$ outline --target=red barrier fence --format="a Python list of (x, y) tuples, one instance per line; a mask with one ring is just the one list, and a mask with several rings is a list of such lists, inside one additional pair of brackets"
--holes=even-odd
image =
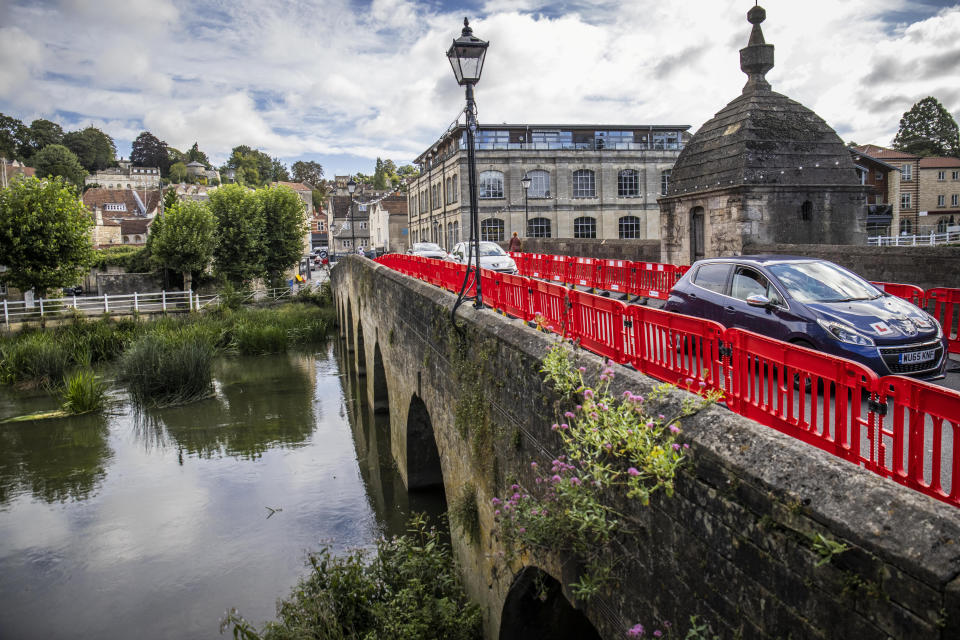
[[(960, 393), (901, 376), (879, 376), (857, 363), (706, 320), (622, 302), (565, 287), (561, 284), (482, 270), (485, 303), (508, 314), (580, 341), (581, 346), (619, 363), (630, 364), (640, 372), (697, 392), (719, 390), (729, 409), (941, 501), (960, 507)], [(377, 259), (381, 264), (459, 293), (466, 269), (465, 265), (393, 254)], [(549, 265), (551, 277), (562, 272), (562, 278), (590, 275), (605, 283), (621, 285), (629, 279), (620, 261), (578, 261), (562, 257), (540, 262), (534, 269)], [(942, 318), (960, 308), (960, 299), (952, 297), (952, 290), (932, 290)], [(651, 278), (679, 277), (682, 270), (636, 268), (637, 263), (630, 263), (629, 281), (637, 283), (637, 273), (670, 274)], [(902, 288), (904, 295), (916, 295), (912, 290)], [(530, 265), (541, 258), (531, 256)]]

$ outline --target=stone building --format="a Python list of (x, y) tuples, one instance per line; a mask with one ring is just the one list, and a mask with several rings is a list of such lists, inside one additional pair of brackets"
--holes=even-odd
[(746, 244), (864, 244), (865, 238), (866, 198), (870, 189), (859, 182), (851, 156), (834, 130), (808, 108), (774, 91), (764, 76), (774, 65), (774, 46), (765, 43), (760, 25), (765, 18), (765, 10), (756, 5), (747, 15), (753, 26), (748, 46), (740, 50), (741, 68), (749, 78), (740, 95), (702, 126), (681, 152), (671, 175), (667, 195), (660, 198), (661, 256), (667, 262), (686, 265), (699, 258), (740, 254)]
[(870, 237), (891, 235), (891, 230), (895, 234), (899, 224), (900, 180), (901, 173), (898, 167), (859, 151), (854, 148), (849, 148), (860, 183), (871, 187), (872, 191), (867, 200), (866, 234)]
[(864, 145), (852, 147), (855, 151), (884, 162), (898, 169), (900, 173), (899, 182), (899, 189), (897, 195), (891, 194), (889, 202), (893, 205), (893, 220), (891, 224), (891, 235), (901, 234), (912, 234), (917, 229), (919, 221), (920, 185), (920, 157), (909, 153), (874, 145)]
[(408, 218), (407, 199), (405, 195), (386, 196), (376, 201), (371, 207), (370, 216), (370, 229), (371, 247), (379, 253), (399, 253), (406, 250), (406, 242), (408, 234)]
[(96, 184), (103, 188), (112, 189), (136, 189), (142, 191), (146, 189), (159, 189), (161, 182), (160, 169), (156, 167), (135, 167), (128, 161), (121, 159), (118, 167), (111, 167), (94, 173), (85, 178), (85, 185)]
[(944, 233), (951, 227), (960, 226), (960, 159), (951, 157), (924, 157), (919, 160), (919, 196), (917, 233)]
[[(641, 239), (658, 238), (659, 230), (656, 200), (669, 178), (669, 172), (689, 135), (687, 125), (572, 125), (504, 124), (479, 126), (475, 136), (478, 206), (481, 239), (502, 242), (516, 232), (522, 237), (557, 238)], [(448, 248), (469, 235), (470, 207), (465, 126), (459, 125), (450, 130), (415, 160), (421, 172), (408, 186), (409, 243), (430, 241)], [(532, 180), (526, 195), (520, 181), (526, 176)]]
[(162, 202), (162, 193), (159, 189), (151, 190), (92, 188), (84, 192), (82, 198), (83, 204), (93, 213), (102, 212), (104, 218), (137, 218), (152, 217), (156, 215)]

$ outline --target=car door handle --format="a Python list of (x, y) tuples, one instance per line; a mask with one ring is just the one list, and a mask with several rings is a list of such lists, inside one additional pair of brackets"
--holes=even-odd
[(727, 306), (723, 309), (728, 313), (733, 313), (735, 312), (735, 308), (732, 306)]
[(695, 300), (697, 299), (697, 295), (692, 293), (690, 293), (689, 296), (689, 298)]

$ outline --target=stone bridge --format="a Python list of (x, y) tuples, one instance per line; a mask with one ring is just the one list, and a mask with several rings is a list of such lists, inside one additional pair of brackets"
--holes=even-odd
[[(692, 458), (678, 476), (674, 497), (656, 496), (648, 508), (611, 494), (610, 503), (622, 505), (635, 533), (619, 541), (615, 589), (579, 603), (568, 587), (577, 575), (578, 559), (546, 554), (506, 555), (495, 525), (491, 497), (504, 495), (510, 484), (533, 485), (530, 460), (550, 463), (561, 446), (551, 428), (559, 400), (539, 374), (540, 362), (553, 338), (506, 317), (465, 304), (457, 311), (458, 332), (450, 322), (453, 295), (354, 255), (341, 261), (331, 274), (341, 331), (355, 364), (358, 386), (376, 412), (390, 412), (390, 450), (409, 491), (442, 484), (449, 504), (468, 500), (475, 490), (479, 520), (472, 537), (452, 523), (451, 536), (469, 596), (484, 608), (486, 638), (624, 638), (626, 630), (639, 621), (649, 630), (668, 619), (682, 638), (694, 613), (722, 638), (890, 638), (901, 639), (960, 638), (960, 512), (714, 405), (685, 420), (683, 428)], [(616, 387), (647, 395), (659, 383), (619, 366)], [(676, 389), (660, 400), (662, 414), (677, 410), (689, 394)], [(847, 546), (844, 552), (824, 556), (821, 537)], [(585, 352), (577, 356), (590, 371), (599, 371), (600, 359)]]

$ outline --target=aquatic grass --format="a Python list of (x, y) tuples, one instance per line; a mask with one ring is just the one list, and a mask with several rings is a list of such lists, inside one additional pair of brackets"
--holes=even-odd
[(231, 345), (241, 354), (248, 355), (256, 355), (282, 353), (286, 351), (289, 343), (288, 333), (284, 327), (258, 322), (251, 318), (244, 318), (233, 325)]
[(62, 408), (67, 414), (76, 415), (102, 410), (106, 402), (106, 393), (107, 387), (105, 383), (95, 375), (93, 371), (88, 369), (79, 369), (64, 379), (63, 400)]
[(210, 343), (197, 339), (197, 334), (187, 331), (169, 331), (148, 334), (133, 343), (120, 359), (118, 379), (126, 384), (134, 400), (139, 404), (150, 406), (167, 406), (186, 403), (209, 396), (211, 392), (212, 376), (212, 363), (215, 351)]
[(15, 340), (5, 340), (0, 346), (0, 377), (6, 384), (17, 384), (22, 386), (52, 388), (62, 380), (71, 364), (71, 349), (57, 342), (52, 334), (42, 331), (36, 331), (18, 336)]

